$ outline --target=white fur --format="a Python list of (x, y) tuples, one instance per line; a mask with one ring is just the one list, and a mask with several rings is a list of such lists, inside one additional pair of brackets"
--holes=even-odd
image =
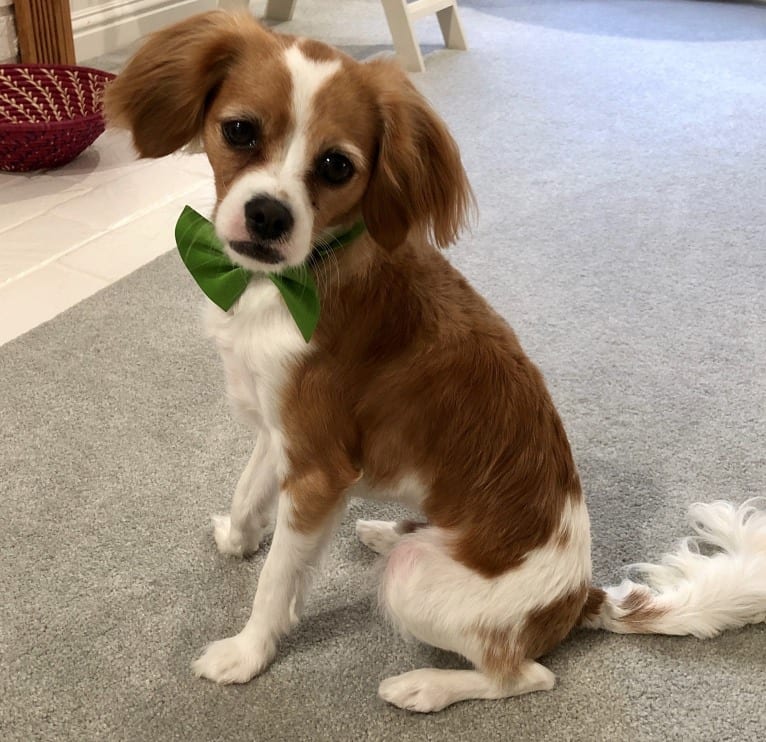
[[(256, 438), (253, 452), (237, 486), (230, 516), (216, 516), (214, 532), (219, 551), (240, 557), (257, 549), (271, 516), (280, 484), (288, 470), (279, 411), (279, 401), (292, 364), (311, 351), (311, 346), (304, 341), (275, 286), (269, 280), (254, 278), (231, 312), (223, 312), (211, 304), (206, 317), (207, 330), (214, 338), (223, 360), (228, 394), (235, 412), (253, 428)], [(326, 541), (325, 532), (305, 537), (294, 532), (289, 523), (289, 502), (283, 502), (280, 507), (273, 543), (259, 582), (251, 618), (239, 635), (211, 644), (193, 666), (195, 673), (221, 683), (244, 682), (263, 670), (273, 658), (278, 640), (296, 620), (302, 598), (306, 574)]]
[(586, 505), (582, 500), (577, 501), (570, 498), (566, 502), (563, 508), (557, 534), (560, 539), (574, 541), (578, 549), (583, 550), (586, 538), (588, 543), (588, 559), (590, 563), (590, 520)]
[(385, 502), (392, 502), (403, 505), (417, 512), (421, 511), (423, 502), (428, 494), (428, 488), (416, 474), (405, 474), (395, 483), (384, 488), (371, 486), (368, 480), (363, 478), (350, 489), (349, 496)]
[[(294, 45), (285, 50), (285, 60), (292, 79), (292, 107), (294, 127), (281, 153), (260, 168), (246, 171), (232, 186), (220, 203), (215, 218), (216, 233), (225, 243), (242, 239), (247, 233), (245, 226), (244, 205), (258, 195), (272, 196), (285, 203), (292, 212), (294, 225), (288, 238), (278, 246), (284, 257), (283, 265), (301, 265), (312, 250), (313, 212), (304, 174), (311, 169), (316, 154), (308, 132), (313, 109), (312, 101), (317, 93), (340, 68), (340, 61), (314, 61), (305, 57), (298, 46)], [(253, 271), (275, 270), (275, 265), (266, 265), (232, 250), (227, 243), (226, 252), (232, 260)]]
[(379, 685), (379, 696), (388, 702), (403, 709), (425, 713), (438, 711), (456, 702), (471, 699), (498, 699), (532, 692), (552, 689), (555, 684), (555, 676), (551, 671), (534, 661), (525, 661), (520, 668), (518, 675), (508, 684), (499, 684), (479, 671), (460, 670), (423, 669), (412, 671), (386, 679)]
[[(738, 508), (727, 502), (719, 501), (709, 504), (694, 504), (690, 510), (689, 519), (696, 536), (684, 539), (676, 552), (663, 557), (659, 564), (639, 564), (633, 566), (645, 576), (645, 585), (628, 580), (607, 591), (607, 602), (601, 614), (590, 622), (591, 628), (602, 628), (619, 633), (656, 633), (676, 635), (690, 634), (702, 638), (715, 636), (725, 630), (766, 621), (766, 498), (753, 498)], [(622, 620), (627, 612), (623, 606), (623, 599), (634, 590), (643, 593), (660, 614), (637, 627)]]
[[(380, 589), (380, 602), (396, 626), (404, 635), (462, 655), (479, 667), (483, 664), (484, 644), (477, 630), (478, 625), (494, 629), (508, 626), (510, 642), (514, 640), (514, 628), (523, 626), (529, 614), (590, 581), (590, 552), (589, 521), (584, 503), (567, 504), (560, 528), (569, 537), (563, 546), (557, 538), (530, 553), (523, 565), (495, 578), (485, 578), (456, 561), (450, 554), (450, 534), (438, 528), (428, 527), (402, 536), (396, 523), (381, 521), (357, 521), (357, 534), (362, 542), (378, 553), (388, 555)], [(398, 707), (421, 712), (437, 711), (455, 702), (470, 699), (494, 699), (554, 688), (554, 674), (537, 662), (524, 661), (514, 679), (501, 684), (478, 670), (472, 671), (421, 669), (386, 679), (379, 686), (380, 697)]]
[[(281, 438), (281, 422), (278, 408), (282, 389), (290, 369), (290, 364), (311, 349), (301, 335), (276, 286), (269, 279), (256, 277), (251, 282), (232, 310), (225, 313), (209, 302), (205, 320), (207, 333), (213, 337), (223, 361), (228, 395), (234, 412), (257, 431), (265, 428), (273, 438)], [(284, 462), (279, 462), (277, 475), (281, 480), (285, 473)], [(276, 447), (281, 449), (281, 440), (275, 440)]]
[(240, 478), (236, 488), (229, 515), (218, 515), (213, 517), (215, 541), (221, 553), (237, 557), (249, 555), (257, 550), (264, 535), (271, 525), (278, 487), (277, 472), (281, 454), (274, 442), (279, 436), (272, 436), (267, 428), (263, 428), (257, 433), (253, 451), (247, 465)]
[[(553, 542), (533, 551), (521, 567), (493, 579), (487, 579), (454, 560), (449, 552), (449, 536), (437, 528), (425, 528), (406, 535), (401, 534), (396, 523), (385, 521), (357, 521), (356, 530), (360, 540), (376, 552), (388, 556), (380, 592), (381, 603), (401, 632), (438, 647), (461, 654), (478, 666), (482, 664), (483, 644), (476, 631), (476, 626), (509, 627), (509, 639), (513, 642), (513, 627), (522, 625), (530, 612), (551, 602), (590, 579), (590, 546), (588, 519), (584, 504), (567, 507), (562, 523), (571, 542), (565, 550)], [(440, 710), (451, 704), (474, 698), (503, 698), (554, 688), (556, 678), (551, 671), (536, 662), (527, 659), (509, 682), (501, 683), (477, 670), (416, 670), (383, 680), (378, 691), (380, 697), (399, 708), (426, 713)]]
[[(374, 550), (388, 555), (380, 589), (380, 602), (396, 626), (403, 634), (443, 649), (461, 654), (480, 668), (483, 663), (484, 644), (476, 627), (499, 628), (508, 627), (511, 643), (517, 628), (523, 626), (528, 615), (590, 581), (590, 546), (589, 523), (585, 504), (579, 502), (567, 505), (562, 520), (562, 529), (568, 537), (562, 544), (559, 538), (530, 552), (522, 565), (497, 577), (486, 578), (453, 559), (449, 533), (434, 527), (424, 528), (407, 535), (400, 535), (396, 524), (382, 521), (358, 521), (357, 530), (360, 539)], [(526, 661), (511, 682), (500, 684), (479, 671), (451, 671), (424, 669), (389, 678), (381, 683), (379, 693), (382, 698), (399, 707), (422, 712), (436, 711), (452, 703), (472, 698), (499, 698), (552, 688), (555, 680), (551, 672), (536, 662)]]
[(322, 527), (309, 534), (300, 533), (291, 527), (292, 503), (288, 496), (282, 496), (279, 504), (277, 522), (271, 547), (260, 576), (250, 618), (240, 634), (211, 643), (192, 667), (196, 675), (224, 684), (246, 682), (264, 670), (275, 656), (279, 640), (298, 622), (312, 569), (319, 559), (337, 525), (342, 509)]
[(580, 513), (581, 527), (565, 548), (555, 540), (530, 552), (521, 565), (494, 578), (486, 578), (452, 558), (450, 533), (431, 526), (403, 536), (390, 552), (380, 589), (381, 603), (401, 632), (434, 646), (461, 654), (476, 664), (481, 664), (484, 646), (475, 630), (476, 626), (520, 628), (529, 614), (591, 581), (590, 543), (587, 513), (583, 503), (572, 509)]

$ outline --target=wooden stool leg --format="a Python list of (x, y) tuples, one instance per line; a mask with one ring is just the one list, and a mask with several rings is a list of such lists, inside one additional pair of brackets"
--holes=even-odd
[(412, 21), (406, 9), (406, 0), (382, 0), (382, 2), (396, 52), (405, 68), (410, 71), (424, 71), (425, 67), (419, 45), (415, 36)]
[(446, 47), (452, 49), (467, 50), (467, 44), (458, 13), (457, 5), (453, 5), (437, 12), (437, 16)]
[(23, 63), (76, 64), (69, 0), (17, 0), (15, 4), (16, 19), (21, 60)]
[(269, 20), (282, 21), (288, 21), (292, 19), (297, 0), (268, 0), (264, 17)]

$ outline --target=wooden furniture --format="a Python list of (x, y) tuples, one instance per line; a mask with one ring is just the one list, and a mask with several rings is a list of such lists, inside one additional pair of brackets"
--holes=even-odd
[[(15, 5), (17, 29), (22, 63), (76, 64), (69, 0), (16, 0)], [(421, 71), (425, 69), (422, 54), (412, 24), (421, 17), (436, 13), (445, 43), (448, 48), (466, 50), (467, 46), (457, 9), (457, 0), (381, 0), (397, 54), (405, 68), (411, 71)], [(286, 21), (292, 18), (297, 0), (268, 0), (265, 13), (266, 18), (278, 21)], [(219, 7), (241, 7), (246, 5), (246, 0), (218, 0)]]
[(420, 47), (414, 32), (413, 22), (421, 17), (435, 13), (438, 19), (446, 48), (466, 50), (467, 45), (457, 9), (457, 0), (415, 0), (411, 2), (404, 0), (382, 0), (382, 2), (396, 51), (406, 69), (410, 71), (424, 71), (425, 67)]
[[(406, 0), (381, 0), (384, 9), (396, 52), (405, 68), (411, 71), (424, 71), (425, 67), (420, 47), (414, 32), (413, 22), (421, 17), (436, 13), (445, 44), (448, 48), (466, 50), (467, 44), (457, 10), (457, 0), (414, 0), (410, 3)], [(268, 20), (286, 21), (292, 18), (297, 0), (268, 0), (265, 15)]]
[(22, 63), (72, 64), (76, 64), (69, 0), (15, 0), (15, 9), (18, 41)]

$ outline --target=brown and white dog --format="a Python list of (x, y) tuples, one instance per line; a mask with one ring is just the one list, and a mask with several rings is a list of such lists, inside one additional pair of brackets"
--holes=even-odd
[(709, 559), (685, 547), (664, 566), (653, 568), (654, 590), (630, 582), (608, 592), (591, 586), (589, 519), (565, 432), (540, 374), (522, 350), (512, 330), (438, 252), (457, 238), (474, 201), (457, 147), (441, 120), (392, 61), (359, 62), (320, 42), (272, 33), (247, 16), (215, 12), (194, 17), (151, 37), (107, 91), (106, 110), (110, 124), (130, 129), (139, 154), (158, 158), (200, 139), (214, 171), (217, 197), (214, 225), (232, 261), (260, 273), (305, 263), (316, 243), (363, 218), (367, 232), (313, 267), (321, 293), (322, 315), (312, 342), (305, 343), (272, 282), (255, 277), (230, 312), (210, 305), (206, 324), (222, 355), (232, 406), (255, 430), (254, 452), (237, 486), (229, 516), (215, 519), (215, 539), (221, 553), (240, 556), (256, 551), (278, 501), (274, 538), (258, 584), (251, 617), (240, 634), (212, 643), (193, 665), (195, 673), (221, 683), (242, 683), (261, 673), (274, 658), (279, 641), (298, 620), (310, 576), (353, 495), (400, 502), (423, 514), (426, 524), (359, 521), (358, 538), (385, 557), (379, 599), (395, 625), (406, 634), (469, 659), (475, 670), (422, 669), (384, 680), (378, 692), (391, 704), (418, 711), (435, 711), (462, 699), (504, 697), (553, 688), (555, 675), (535, 660), (555, 648), (578, 624), (624, 632), (691, 633), (702, 636), (766, 617), (766, 515), (756, 502), (737, 510), (723, 503), (698, 507), (693, 514), (698, 537), (724, 549)]

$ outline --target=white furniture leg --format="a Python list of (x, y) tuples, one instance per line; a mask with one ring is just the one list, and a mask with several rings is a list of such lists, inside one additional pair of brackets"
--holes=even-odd
[(288, 21), (292, 19), (297, 0), (268, 0), (264, 16), (266, 19), (278, 21)]
[(411, 2), (404, 0), (382, 0), (382, 2), (397, 54), (407, 70), (414, 71), (424, 71), (424, 65), (420, 47), (414, 34), (413, 21), (436, 12), (445, 44), (448, 48), (466, 50), (467, 45), (457, 9), (457, 0), (415, 0)]
[[(425, 67), (420, 47), (414, 32), (413, 22), (423, 16), (436, 13), (446, 48), (464, 50), (468, 48), (457, 10), (457, 0), (415, 0), (411, 2), (404, 0), (381, 0), (397, 54), (403, 66), (410, 71), (424, 71)], [(264, 18), (277, 21), (288, 21), (292, 19), (297, 0), (268, 0)], [(242, 5), (247, 0), (218, 0), (221, 7)]]
[(451, 5), (437, 12), (437, 16), (446, 47), (452, 49), (463, 50), (467, 50), (467, 44), (462, 26), (457, 9), (457, 1)]
[(419, 45), (414, 33), (412, 18), (408, 10), (406, 0), (382, 0), (383, 7), (393, 40), (395, 50), (403, 66), (410, 71), (424, 71), (425, 67)]

